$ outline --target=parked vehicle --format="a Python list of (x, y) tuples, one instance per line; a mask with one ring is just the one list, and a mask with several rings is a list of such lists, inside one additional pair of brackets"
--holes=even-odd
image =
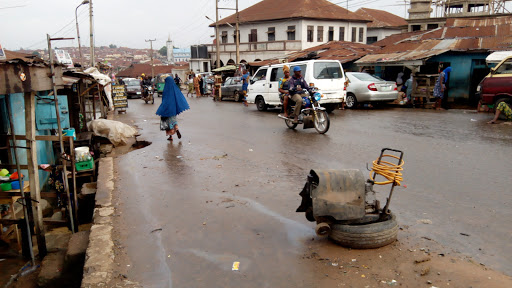
[[(329, 129), (330, 125), (330, 119), (326, 110), (326, 108), (320, 106), (319, 102), (321, 99), (321, 95), (318, 91), (318, 88), (314, 87), (311, 91), (311, 93), (304, 89), (303, 93), (303, 103), (300, 114), (298, 118), (298, 123), (293, 123), (293, 119), (284, 117), (280, 115), (279, 117), (285, 120), (287, 127), (291, 129), (295, 129), (299, 124), (303, 124), (303, 129), (314, 128), (316, 129), (318, 133), (322, 134), (326, 133)], [(290, 100), (286, 108), (288, 111), (288, 115), (293, 115), (293, 112), (295, 103)]]
[(322, 99), (318, 102), (329, 112), (333, 111), (338, 105), (342, 103), (346, 96), (345, 87), (345, 75), (341, 63), (336, 60), (309, 60), (304, 61), (265, 66), (260, 67), (251, 79), (248, 89), (247, 102), (256, 104), (259, 111), (263, 111), (270, 107), (282, 106), (280, 99), (278, 89), (279, 79), (284, 77), (282, 69), (285, 64), (289, 67), (291, 72), (296, 65), (300, 67), (302, 71), (302, 75), (308, 84), (312, 86), (318, 87)]
[(241, 101), (243, 99), (242, 92), (242, 86), (243, 84), (240, 78), (241, 77), (228, 77), (222, 85), (221, 88), (221, 100), (225, 99), (226, 98), (232, 98), (237, 102)]
[(133, 79), (131, 80), (125, 80), (124, 82), (126, 86), (126, 91), (128, 99), (129, 98), (141, 98), (142, 94), (141, 81), (137, 79)]
[(491, 105), (494, 104), (496, 108), (500, 102), (505, 102), (511, 106), (512, 106), (512, 56), (510, 56), (501, 61), (496, 67), (492, 68), (490, 74), (483, 79), (477, 87), (476, 93), (480, 95), (482, 105), (483, 104)]
[(161, 97), (165, 86), (165, 79), (168, 77), (173, 77), (172, 74), (158, 74), (155, 78), (155, 82), (154, 84), (155, 88), (155, 92), (158, 93), (158, 97)]
[(386, 81), (364, 72), (347, 72), (346, 74), (348, 81), (346, 101), (345, 107), (350, 108), (356, 108), (359, 103), (372, 102), (390, 102), (395, 101), (398, 97), (398, 92), (396, 83), (393, 81)]

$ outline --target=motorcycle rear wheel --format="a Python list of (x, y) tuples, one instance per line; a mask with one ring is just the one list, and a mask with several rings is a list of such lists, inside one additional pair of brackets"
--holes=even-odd
[(286, 119), (285, 122), (288, 128), (290, 129), (294, 129), (296, 128), (298, 124), (294, 123), (293, 122), (291, 119)]
[(330, 126), (330, 120), (327, 112), (325, 111), (316, 111), (316, 116), (314, 120), (314, 128), (316, 129), (319, 134), (323, 134), (327, 132), (329, 130)]

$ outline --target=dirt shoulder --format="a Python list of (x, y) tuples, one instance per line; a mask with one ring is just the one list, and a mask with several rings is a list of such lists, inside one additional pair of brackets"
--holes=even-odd
[(399, 231), (399, 241), (387, 246), (378, 249), (362, 250), (349, 249), (338, 246), (325, 238), (316, 238), (307, 240), (308, 252), (303, 255), (301, 262), (312, 264), (316, 269), (311, 272), (325, 275), (317, 287), (386, 287), (390, 286), (415, 287), (512, 287), (512, 278), (501, 273), (489, 269), (483, 265), (475, 262), (469, 257), (449, 251), (434, 241), (427, 239), (409, 239), (408, 231)]

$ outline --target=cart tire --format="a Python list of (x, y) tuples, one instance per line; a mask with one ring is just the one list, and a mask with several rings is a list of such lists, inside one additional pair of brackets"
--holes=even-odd
[(345, 247), (357, 249), (370, 249), (382, 247), (392, 243), (397, 240), (398, 225), (394, 214), (391, 214), (387, 220), (379, 222), (367, 224), (348, 225), (342, 224), (331, 224), (331, 231), (329, 238), (340, 245)]

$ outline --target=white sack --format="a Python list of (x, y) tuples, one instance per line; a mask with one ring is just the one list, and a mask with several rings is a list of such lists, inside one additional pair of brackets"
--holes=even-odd
[(122, 145), (126, 145), (127, 138), (130, 138), (137, 134), (137, 130), (134, 128), (128, 125), (118, 121), (102, 119), (98, 119), (92, 121), (88, 123), (88, 129), (93, 132), (97, 136), (108, 138), (114, 146)]
[(111, 90), (111, 86), (106, 84), (112, 83), (111, 82), (111, 78), (108, 76), (104, 74), (100, 73), (98, 69), (94, 67), (92, 67), (85, 70), (84, 73), (91, 75), (100, 85), (104, 86), (104, 91), (109, 103), (109, 108), (112, 112), (114, 109), (112, 97)]

